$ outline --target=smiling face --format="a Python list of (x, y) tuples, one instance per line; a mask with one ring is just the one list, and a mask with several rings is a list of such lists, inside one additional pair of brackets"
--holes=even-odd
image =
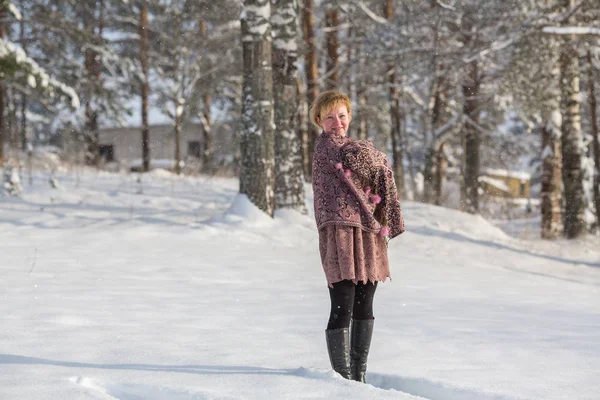
[(340, 136), (345, 136), (351, 121), (351, 112), (348, 112), (347, 107), (342, 104), (338, 104), (326, 112), (324, 112), (316, 119), (319, 124), (327, 134), (332, 134)]

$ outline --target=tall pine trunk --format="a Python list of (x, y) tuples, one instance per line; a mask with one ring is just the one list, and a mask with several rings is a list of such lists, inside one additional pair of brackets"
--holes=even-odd
[(595, 69), (592, 60), (591, 52), (588, 50), (586, 55), (588, 67), (588, 100), (590, 108), (591, 129), (592, 141), (590, 145), (592, 148), (590, 152), (593, 156), (594, 162), (593, 193), (595, 213), (596, 213), (597, 226), (597, 230), (600, 230), (600, 148), (598, 128), (597, 109), (597, 103), (595, 87), (594, 71)]
[[(542, 101), (541, 117), (542, 117), (541, 125), (542, 145), (541, 149), (542, 171), (542, 177), (540, 197), (541, 201), (541, 238), (546, 239), (557, 239), (563, 231), (562, 208), (562, 159), (561, 136), (560, 89), (560, 70), (558, 60), (560, 47), (558, 41), (553, 38), (548, 38), (547, 42), (552, 55), (548, 61), (549, 65), (549, 76), (550, 84)], [(545, 41), (539, 44), (544, 45)]]
[(369, 123), (368, 100), (367, 88), (369, 84), (368, 79), (368, 75), (365, 71), (366, 65), (366, 58), (364, 49), (359, 43), (356, 49), (356, 54), (358, 65), (358, 75), (356, 85), (356, 89), (358, 102), (357, 113), (357, 123), (358, 127), (357, 132), (357, 137), (362, 140), (368, 139)]
[(307, 103), (306, 89), (303, 80), (298, 73), (296, 81), (296, 91), (298, 98), (299, 104), (297, 112), (297, 118), (298, 124), (297, 135), (299, 142), (302, 160), (302, 165), (303, 173), (306, 179), (305, 171), (312, 168), (309, 166), (308, 145), (308, 134), (313, 131), (310, 126), (308, 109), (309, 105)]
[(215, 172), (214, 157), (214, 150), (212, 130), (211, 108), (212, 102), (211, 96), (207, 93), (202, 95), (203, 101), (203, 107), (201, 121), (202, 119), (203, 133), (202, 167), (205, 172), (211, 174)]
[(307, 212), (304, 201), (304, 178), (302, 160), (301, 147), (295, 128), (295, 118), (299, 103), (297, 93), (297, 37), (298, 5), (297, 0), (272, 0), (273, 10), (272, 26), (273, 32), (273, 87), (275, 110), (275, 124), (276, 128), (275, 141), (275, 168), (276, 172), (275, 189), (275, 208), (291, 208), (303, 213)]
[(270, 0), (244, 0), (244, 9), (241, 20), (242, 32), (243, 67), (242, 122), (240, 143), (241, 149), (240, 176), (240, 194), (246, 194), (252, 203), (269, 215), (273, 216), (275, 206), (274, 195), (274, 129), (272, 78), (271, 33), (270, 17), (271, 13)]
[[(442, 110), (444, 106), (444, 88), (445, 82), (443, 77), (435, 78), (431, 87), (431, 97), (428, 103), (430, 106), (426, 118), (430, 118), (426, 126), (426, 137), (425, 159), (424, 174), (423, 201), (427, 203), (435, 203), (437, 197), (441, 197), (442, 181), (437, 181), (439, 175), (437, 170), (439, 166), (438, 162), (442, 154), (441, 149), (442, 145), (436, 136), (436, 131), (442, 123)], [(435, 74), (438, 74), (438, 68), (435, 68)], [(434, 57), (433, 63), (437, 62)]]
[[(559, 60), (561, 71), (560, 75), (562, 123), (562, 153), (563, 157), (562, 170), (564, 189), (564, 228), (565, 236), (570, 239), (582, 236), (585, 232), (584, 212), (585, 206), (583, 184), (582, 154), (583, 150), (583, 138), (581, 128), (580, 75), (578, 51), (574, 48), (573, 38), (567, 36), (562, 43)], [(563, 10), (568, 10), (574, 6), (575, 0), (562, 0)], [(573, 22), (571, 17), (564, 24)]]
[[(101, 162), (100, 151), (100, 145), (98, 117), (98, 111), (93, 101), (100, 88), (100, 74), (101, 54), (91, 48), (85, 49), (85, 68), (89, 82), (88, 94), (85, 109), (86, 120), (85, 124), (89, 142), (89, 161), (92, 165), (99, 166)], [(87, 23), (89, 31), (93, 37), (92, 41), (94, 45), (99, 45), (102, 39), (103, 27), (104, 0), (99, 0), (94, 7), (92, 17)]]
[[(479, 212), (479, 196), (478, 192), (479, 186), (478, 182), (480, 161), (479, 155), (480, 145), (480, 135), (477, 126), (479, 119), (479, 106), (478, 102), (480, 82), (479, 64), (477, 60), (472, 60), (467, 64), (462, 84), (463, 106), (463, 113), (466, 119), (463, 129), (463, 162), (461, 196), (463, 210), (474, 214)], [(463, 41), (465, 49), (469, 49), (474, 45), (473, 41), (475, 36), (473, 17), (474, 10), (468, 9), (462, 19), (462, 23)]]
[[(314, 16), (313, 17), (314, 4), (314, 0), (304, 0), (303, 19), (303, 35), (306, 48), (305, 57), (305, 69), (307, 85), (307, 101), (310, 106), (318, 95), (319, 91), (318, 82), (317, 56), (315, 39)], [(305, 175), (311, 182), (312, 178), (312, 162), (316, 137), (313, 126), (309, 125), (306, 145), (307, 159), (305, 163)]]
[[(213, 174), (215, 172), (214, 157), (214, 150), (212, 130), (212, 120), (211, 115), (212, 99), (210, 94), (207, 90), (202, 96), (203, 109), (202, 110), (201, 115), (203, 139), (202, 160), (202, 168), (205, 173)], [(205, 38), (207, 38), (207, 26), (206, 21), (202, 20), (199, 23), (201, 35)]]
[(462, 86), (464, 101), (463, 108), (463, 112), (468, 119), (463, 128), (464, 140), (463, 156), (464, 160), (464, 193), (465, 197), (464, 210), (474, 214), (479, 212), (478, 192), (479, 186), (478, 182), (480, 161), (479, 153), (480, 147), (480, 134), (476, 125), (479, 120), (478, 98), (479, 92), (479, 74), (477, 61), (471, 61), (467, 66), (468, 72), (466, 79)]
[[(4, 163), (4, 147), (6, 139), (5, 125), (6, 125), (4, 116), (5, 114), (5, 106), (6, 84), (4, 80), (0, 80), (0, 167), (2, 167)], [(6, 28), (5, 23), (7, 15), (6, 2), (3, 2), (0, 6), (0, 38), (3, 39), (6, 37)]]
[(561, 187), (562, 183), (561, 170), (561, 166), (560, 128), (559, 123), (560, 119), (558, 105), (558, 100), (554, 107), (542, 112), (542, 176), (541, 191), (540, 195), (541, 199), (541, 237), (545, 239), (555, 239), (561, 234), (563, 226), (562, 221), (561, 205), (562, 197)]
[(326, 58), (327, 69), (326, 73), (327, 79), (327, 88), (331, 90), (338, 88), (338, 53), (339, 49), (338, 38), (338, 16), (337, 5), (327, 4), (325, 20), (327, 28), (326, 37), (327, 59)]
[(150, 141), (149, 132), (148, 109), (149, 90), (148, 73), (148, 50), (149, 46), (148, 33), (148, 20), (147, 16), (148, 10), (147, 0), (143, 0), (140, 13), (140, 59), (142, 72), (141, 95), (141, 106), (142, 128), (141, 136), (142, 150), (142, 158), (143, 164), (142, 168), (144, 172), (148, 172), (150, 169)]
[(438, 148), (435, 154), (436, 162), (436, 166), (434, 180), (434, 205), (442, 205), (443, 182), (446, 174), (446, 168), (447, 164), (444, 152), (444, 142)]
[(176, 111), (174, 125), (175, 149), (175, 161), (174, 172), (179, 175), (181, 174), (182, 170), (182, 154), (181, 150), (182, 128), (182, 120), (183, 118), (182, 109), (179, 105), (176, 107)]
[[(27, 97), (25, 93), (21, 93), (20, 114), (20, 123), (19, 134), (21, 142), (20, 147), (22, 151), (27, 151), (27, 119), (26, 115), (27, 105)], [(27, 44), (25, 30), (25, 23), (23, 17), (19, 22), (19, 34), (21, 41), (21, 45), (24, 51), (27, 52)]]
[[(398, 189), (398, 194), (401, 199), (405, 196), (404, 170), (403, 163), (403, 148), (402, 127), (401, 125), (403, 118), (400, 107), (400, 95), (398, 87), (398, 82), (396, 76), (396, 67), (395, 63), (391, 63), (388, 67), (388, 80), (389, 90), (388, 92), (390, 105), (391, 125), (391, 135), (394, 178)], [(391, 23), (393, 16), (393, 0), (385, 0), (384, 7), (384, 17)]]

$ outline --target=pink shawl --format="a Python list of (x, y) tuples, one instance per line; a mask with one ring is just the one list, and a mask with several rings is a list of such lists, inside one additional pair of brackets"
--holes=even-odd
[(393, 238), (405, 231), (404, 221), (392, 172), (385, 154), (376, 149), (369, 140), (354, 140), (347, 137), (341, 137), (323, 132), (317, 139), (313, 157), (313, 184), (315, 217), (318, 229), (331, 224), (352, 226)]

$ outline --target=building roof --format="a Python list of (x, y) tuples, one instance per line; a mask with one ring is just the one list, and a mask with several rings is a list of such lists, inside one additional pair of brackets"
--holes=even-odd
[(488, 168), (483, 170), (483, 175), (490, 175), (504, 177), (508, 177), (515, 178), (523, 180), (531, 180), (531, 174), (525, 172), (515, 171), (511, 171), (503, 169), (494, 169)]

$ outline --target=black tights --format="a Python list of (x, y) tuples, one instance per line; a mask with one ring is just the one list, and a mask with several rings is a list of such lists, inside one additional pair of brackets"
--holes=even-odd
[(349, 328), (351, 319), (363, 320), (374, 319), (373, 314), (373, 300), (375, 292), (377, 286), (377, 282), (364, 284), (360, 281), (355, 285), (351, 280), (344, 280), (339, 282), (333, 283), (333, 288), (329, 288), (331, 303), (331, 310), (327, 328), (328, 329)]

